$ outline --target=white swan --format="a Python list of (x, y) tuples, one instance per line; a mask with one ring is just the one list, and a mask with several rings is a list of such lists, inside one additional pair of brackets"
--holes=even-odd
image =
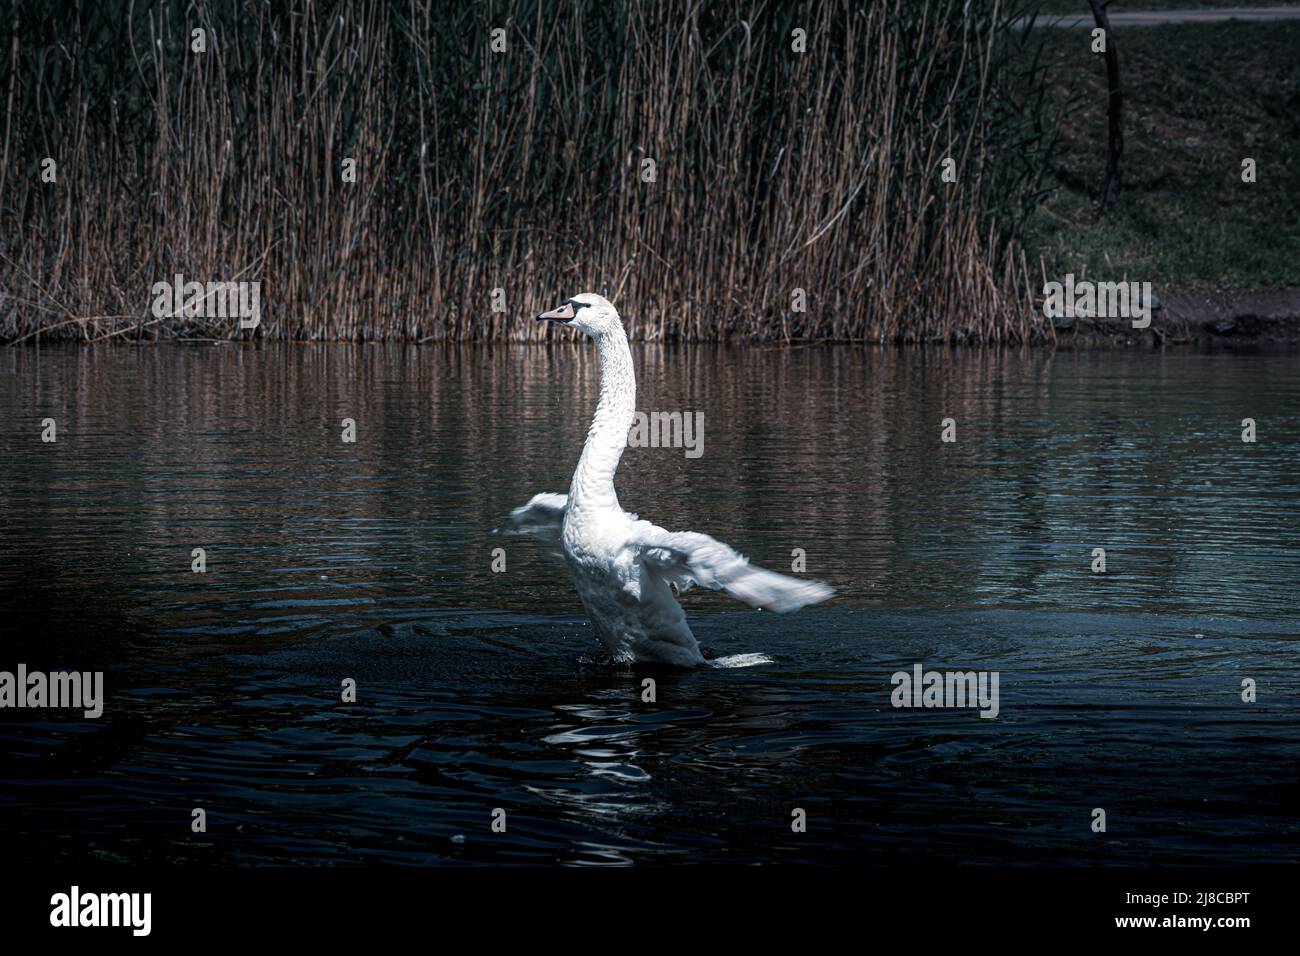
[(785, 612), (829, 598), (833, 590), (823, 583), (800, 580), (756, 567), (728, 546), (707, 535), (693, 532), (670, 532), (621, 509), (612, 481), (635, 416), (635, 381), (630, 350), (620, 317), (609, 300), (588, 292), (568, 300), (560, 307), (536, 317), (579, 329), (596, 341), (600, 367), (600, 398), (568, 495), (542, 492), (511, 513), (508, 532), (533, 535), (560, 547), (579, 595), (600, 639), (616, 661), (648, 661), (691, 667), (705, 662), (673, 591), (682, 592), (695, 584), (725, 591), (756, 607)]

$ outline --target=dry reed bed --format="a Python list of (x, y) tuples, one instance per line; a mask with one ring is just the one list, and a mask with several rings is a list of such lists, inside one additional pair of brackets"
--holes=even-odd
[[(1022, 341), (1049, 332), (1031, 309), (1030, 277), (1014, 237), (1020, 219), (1036, 199), (1038, 158), (1048, 145), (1036, 96), (1041, 84), (1002, 3), (963, 0), (770, 2), (662, 0), (623, 4), (549, 0), (248, 3), (15, 5), (5, 17), (0, 86), (5, 105), (0, 192), (0, 339), (11, 341), (263, 336), (319, 340), (529, 340), (557, 333), (527, 318), (567, 294), (594, 289), (615, 298), (634, 338), (654, 339)], [(260, 280), (263, 324), (252, 334), (228, 319), (153, 317), (151, 286), (178, 273), (191, 280)], [(57, 161), (58, 183), (40, 182), (46, 156)], [(941, 182), (941, 162), (956, 159), (958, 182)], [(490, 30), (505, 28), (506, 52), (492, 52)], [(195, 28), (206, 30), (207, 53), (189, 50)], [(357, 183), (342, 182), (343, 159), (356, 159)], [(807, 53), (790, 49), (795, 28), (807, 30)], [(807, 311), (792, 309), (795, 288), (806, 290)], [(493, 312), (493, 289), (502, 289), (506, 312)], [(655, 182), (642, 181), (645, 159), (654, 160)]]

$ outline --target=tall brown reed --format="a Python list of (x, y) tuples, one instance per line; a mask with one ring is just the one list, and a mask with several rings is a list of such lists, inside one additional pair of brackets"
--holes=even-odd
[[(844, 0), (607, 3), (602, 0), (407, 0), (198, 3), (15, 5), (8, 11), (0, 86), (5, 105), (0, 192), (0, 338), (8, 340), (239, 337), (236, 322), (151, 314), (152, 283), (173, 278), (261, 281), (262, 335), (295, 339), (535, 339), (558, 333), (526, 318), (579, 290), (601, 291), (616, 301), (634, 339), (1023, 341), (1040, 333), (1014, 226), (1034, 197), (1043, 138), (1008, 21), (1016, 15), (997, 0), (891, 0), (864, 6)], [(57, 183), (40, 181), (45, 157), (57, 162)], [(957, 183), (941, 182), (941, 163), (956, 159)], [(343, 159), (356, 159), (357, 182), (342, 182)], [(205, 30), (207, 53), (189, 49), (194, 29)], [(505, 29), (506, 52), (491, 50), (492, 29)], [(807, 53), (792, 51), (794, 29), (807, 32)], [(807, 311), (793, 309), (794, 289), (806, 290)], [(493, 289), (503, 290), (506, 312), (493, 312)], [(646, 159), (654, 161), (655, 181), (643, 181)]]

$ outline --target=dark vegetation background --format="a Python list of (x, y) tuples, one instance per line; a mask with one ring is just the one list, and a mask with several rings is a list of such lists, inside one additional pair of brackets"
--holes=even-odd
[[(1300, 22), (1227, 22), (1115, 29), (1125, 93), (1124, 187), (1118, 206), (1100, 221), (1095, 214), (1106, 141), (1106, 79), (1100, 60), (1087, 53), (1088, 31), (1042, 30), (1054, 115), (1069, 115), (1060, 125), (1061, 140), (1048, 165), (1049, 198), (1030, 222), (1023, 240), (1042, 258), (1047, 275), (1076, 274), (1109, 281), (1126, 277), (1155, 283), (1158, 290), (1213, 291), (1300, 289)], [(1112, 9), (1198, 8), (1208, 4), (1191, 0), (1142, 0)], [(1243, 184), (1241, 162), (1246, 156), (1257, 160), (1257, 182)], [(1055, 0), (1052, 6), (1087, 9), (1081, 0)], [(1246, 4), (1224, 0), (1215, 6), (1234, 7)], [(1293, 312), (1300, 316), (1300, 294), (1295, 295)]]
[[(261, 281), (262, 336), (348, 340), (526, 338), (556, 334), (527, 320), (558, 297), (589, 289), (614, 297), (634, 337), (652, 339), (1023, 340), (1044, 333), (1030, 302), (1035, 272), (1016, 238), (1041, 196), (1040, 181), (1053, 140), (1043, 69), (1022, 30), (1002, 28), (1023, 12), (1017, 5), (981, 0), (750, 2), (497, 0), (492, 2), (9, 3), (0, 22), (0, 96), (5, 106), (0, 193), (0, 336), (6, 340), (235, 337), (235, 321), (151, 315), (152, 284), (166, 279)], [(508, 52), (492, 53), (490, 30), (504, 27)], [(57, 161), (58, 183), (40, 181), (45, 157)], [(956, 159), (957, 183), (941, 182), (942, 160)], [(207, 53), (190, 52), (194, 28), (206, 30)], [(795, 27), (807, 30), (807, 53), (790, 49)], [(341, 182), (346, 157), (357, 159), (357, 183)], [(655, 182), (642, 181), (643, 160), (655, 162)], [(794, 289), (806, 290), (807, 311), (794, 309)], [(492, 311), (495, 288), (506, 310)]]
[[(1116, 28), (1124, 92), (1124, 187), (1116, 208), (1097, 216), (1106, 148), (1106, 72), (1086, 29), (1025, 28), (1030, 14), (1089, 13), (1086, 1), (893, 0), (861, 6), (844, 2), (465, 2), (42, 3), (0, 0), (0, 341), (259, 337), (361, 340), (530, 339), (569, 333), (532, 324), (530, 315), (581, 289), (614, 297), (636, 339), (1007, 341), (1056, 339), (1034, 302), (1045, 278), (1152, 281), (1161, 298), (1215, 295), (1223, 315), (1264, 307), (1300, 318), (1300, 22), (1220, 23)], [(231, 320), (152, 316), (152, 284), (179, 274), (196, 281), (260, 280), (263, 326), (250, 334)], [(1207, 0), (1139, 0), (1110, 10), (1204, 8)], [(1243, 157), (1257, 160), (1258, 182), (1240, 182)], [(506, 53), (491, 52), (491, 29), (505, 29)], [(205, 29), (207, 53), (191, 52), (192, 29)], [(807, 30), (807, 53), (791, 51), (794, 28)], [(356, 159), (357, 183), (342, 182), (343, 159)], [(942, 161), (956, 159), (957, 183), (942, 182)], [(45, 158), (57, 162), (57, 183), (40, 180)], [(1196, 297), (1181, 297), (1185, 320), (1195, 320)], [(641, 179), (645, 159), (654, 160), (654, 183)]]

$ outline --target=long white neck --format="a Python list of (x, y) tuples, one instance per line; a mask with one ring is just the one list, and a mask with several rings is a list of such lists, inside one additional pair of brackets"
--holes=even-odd
[(626, 336), (620, 327), (603, 335), (596, 340), (600, 367), (600, 397), (581, 457), (571, 483), (568, 502), (569, 510), (620, 509), (613, 485), (613, 478), (627, 441), (629, 430), (635, 417), (636, 387), (631, 355)]

